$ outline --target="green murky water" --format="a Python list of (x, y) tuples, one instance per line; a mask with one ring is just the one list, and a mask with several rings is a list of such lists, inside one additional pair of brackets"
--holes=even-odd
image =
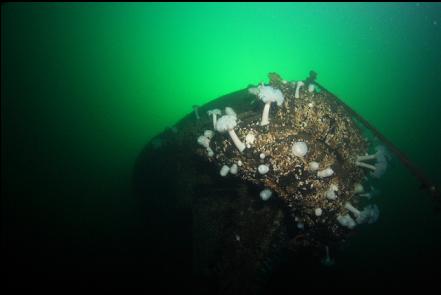
[[(21, 275), (44, 283), (43, 268), (60, 280), (76, 273), (90, 279), (95, 272), (109, 271), (109, 276), (118, 278), (121, 271), (143, 268), (143, 264), (134, 253), (143, 252), (138, 248), (137, 219), (131, 214), (136, 203), (131, 193), (131, 178), (136, 157), (151, 138), (190, 112), (193, 104), (201, 105), (221, 95), (267, 80), (267, 73), (274, 71), (291, 80), (304, 79), (312, 68), (319, 73), (318, 80), (366, 118), (398, 146), (437, 183), (441, 183), (440, 163), (441, 89), (441, 5), (437, 3), (377, 4), (307, 4), (303, 3), (269, 4), (150, 4), (94, 3), (56, 4), (6, 4), (1, 6), (2, 226), (1, 239), (3, 256), (8, 258), (8, 268), (11, 279)], [(440, 261), (440, 214), (433, 211), (433, 203), (427, 194), (418, 190), (418, 184), (396, 160), (384, 178), (377, 201), (381, 212), (381, 220), (352, 239), (337, 265), (371, 273), (378, 269), (424, 270)]]

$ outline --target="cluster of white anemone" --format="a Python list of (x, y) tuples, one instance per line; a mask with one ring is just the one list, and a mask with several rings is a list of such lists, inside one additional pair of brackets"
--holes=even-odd
[(205, 148), (206, 148), (208, 156), (211, 157), (215, 154), (214, 153), (210, 146), (210, 142), (211, 140), (214, 136), (214, 132), (211, 130), (205, 130), (204, 133), (204, 135), (199, 136), (197, 140), (197, 142)]
[(224, 177), (228, 175), (228, 173), (235, 175), (238, 173), (239, 165), (235, 163), (230, 167), (226, 165), (224, 165), (222, 166), (220, 171), (219, 174)]
[(214, 110), (210, 110), (207, 112), (208, 116), (212, 116), (213, 124), (213, 128), (216, 129), (217, 117), (218, 115), (219, 117), (222, 113), (220, 109), (212, 109)]
[[(231, 107), (225, 107), (225, 116), (220, 109), (214, 109), (207, 112), (208, 116), (212, 116), (213, 128), (220, 133), (228, 132), (231, 139), (236, 148), (241, 152), (246, 148), (250, 148), (256, 139), (254, 133), (248, 133), (245, 139), (245, 145), (239, 138), (234, 130), (237, 125), (237, 115)], [(350, 229), (354, 228), (357, 224), (372, 223), (378, 219), (379, 211), (377, 205), (368, 205), (361, 211), (353, 206), (350, 202), (345, 202), (344, 207), (349, 211), (346, 214), (337, 216), (337, 220), (341, 225)], [(271, 105), (274, 101), (280, 107), (284, 101), (284, 97), (281, 91), (270, 86), (266, 86), (262, 84), (257, 87), (251, 88), (247, 91), (257, 96), (264, 103), (265, 103), (260, 124), (262, 126), (269, 125), (269, 113)], [(380, 146), (376, 148), (376, 154), (356, 156), (355, 165), (361, 167), (371, 170), (374, 177), (379, 177), (385, 172), (387, 165), (387, 161), (389, 157), (384, 147)], [(319, 171), (320, 163), (313, 161), (306, 163), (305, 157), (308, 152), (308, 147), (306, 143), (302, 141), (296, 141), (292, 146), (292, 154), (301, 159), (310, 172), (316, 172), (317, 177), (322, 178), (326, 178), (331, 176), (335, 173), (330, 166)], [(212, 156), (215, 154), (209, 145), (214, 133), (212, 130), (206, 130), (203, 135), (198, 138), (198, 143), (207, 149), (208, 156)], [(226, 165), (222, 166), (220, 173), (221, 176), (225, 176), (229, 173), (234, 174), (238, 174), (238, 168), (243, 164), (239, 161), (230, 167)], [(336, 200), (338, 188), (336, 184), (331, 184), (329, 188), (325, 193), (325, 197), (330, 200)], [(361, 183), (354, 186), (354, 194), (364, 197), (370, 198), (374, 191), (366, 193)], [(300, 96), (300, 88), (305, 86), (304, 81), (292, 82), (296, 86), (294, 95), (297, 100)], [(260, 192), (260, 198), (265, 201), (269, 199), (272, 195), (271, 189), (265, 189)], [(258, 166), (258, 172), (263, 175), (269, 171), (269, 166), (264, 164)], [(317, 217), (321, 216), (324, 211), (320, 208), (315, 208), (314, 213)], [(308, 87), (308, 92), (314, 92), (315, 86), (311, 84)], [(197, 105), (193, 107), (197, 118), (199, 118)], [(264, 159), (265, 155), (262, 153), (259, 158)], [(303, 223), (299, 224), (299, 228), (303, 227)], [(375, 159), (375, 163), (371, 162)]]
[[(343, 207), (349, 211), (344, 215), (337, 215), (337, 221), (343, 226), (352, 229), (358, 224), (362, 224), (366, 223), (369, 224), (373, 223), (377, 221), (379, 216), (379, 210), (377, 205), (368, 205), (361, 210), (353, 206), (350, 202), (346, 202)], [(373, 196), (374, 191), (372, 188), (371, 192), (366, 193), (363, 186), (359, 183), (355, 183), (353, 191), (354, 195), (365, 197), (369, 199)]]
[[(292, 146), (292, 154), (300, 158), (306, 165), (305, 158), (305, 157), (308, 151), (308, 148), (306, 143), (302, 141), (296, 141)], [(320, 165), (317, 161), (312, 161), (308, 163), (308, 169), (312, 172), (317, 171), (317, 177), (322, 178), (331, 177), (334, 173), (334, 171), (329, 167), (322, 170), (318, 171)]]

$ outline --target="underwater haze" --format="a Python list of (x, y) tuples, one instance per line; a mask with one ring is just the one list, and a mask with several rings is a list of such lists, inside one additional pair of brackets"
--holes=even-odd
[[(96, 284), (140, 284), (149, 268), (138, 260), (144, 242), (154, 243), (156, 237), (141, 234), (140, 217), (133, 213), (137, 205), (132, 186), (133, 169), (138, 156), (150, 140), (192, 112), (192, 105), (202, 105), (218, 97), (268, 80), (268, 72), (277, 72), (286, 80), (302, 80), (313, 70), (318, 73), (317, 81), (335, 94), (369, 121), (397, 146), (437, 184), (441, 186), (441, 131), (441, 3), (11, 3), (1, 5), (1, 116), (2, 224), (1, 237), (3, 269), (9, 282), (32, 281), (36, 285), (47, 286), (52, 280), (88, 282), (97, 280), (97, 273), (108, 275)], [(396, 159), (378, 187), (381, 193), (376, 199), (381, 212), (379, 221), (350, 239), (336, 260), (336, 267), (351, 267), (355, 274), (369, 273), (372, 278), (377, 270), (427, 273), (427, 282), (436, 275), (430, 270), (441, 262), (441, 215), (430, 195), (419, 189), (419, 183)]]

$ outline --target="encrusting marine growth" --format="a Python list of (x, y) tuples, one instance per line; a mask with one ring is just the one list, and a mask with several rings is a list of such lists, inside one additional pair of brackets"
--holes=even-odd
[[(254, 197), (271, 203), (275, 199), (281, 201), (287, 209), (288, 222), (302, 232), (303, 244), (326, 247), (327, 256), (323, 263), (330, 266), (333, 262), (329, 255), (329, 245), (344, 241), (353, 229), (363, 224), (372, 224), (379, 219), (379, 206), (370, 203), (372, 198), (378, 191), (370, 185), (371, 177), (378, 178), (384, 174), (391, 156), (385, 145), (421, 180), (435, 193), (436, 189), (412, 164), (403, 154), (362, 117), (315, 81), (316, 74), (312, 71), (309, 78), (304, 81), (296, 81), (288, 82), (275, 73), (269, 73), (269, 85), (250, 86), (246, 93), (249, 104), (242, 104), (238, 113), (229, 105), (215, 105), (225, 109), (225, 114), (217, 119), (216, 116), (222, 114), (218, 108), (208, 112), (214, 122), (203, 123), (203, 128), (209, 128), (210, 123), (214, 125), (214, 130), (220, 133), (228, 132), (229, 136), (221, 135), (197, 139), (204, 149), (197, 149), (196, 153), (220, 171), (220, 176), (237, 178), (246, 183), (254, 185), (261, 192)], [(368, 129), (381, 141), (382, 145), (364, 136), (364, 131), (359, 123)], [(270, 111), (271, 105), (275, 102), (277, 106)], [(367, 153), (375, 148), (375, 153)], [(371, 187), (367, 192), (364, 187)]]
[[(344, 239), (350, 230), (360, 224), (373, 223), (378, 219), (379, 211), (377, 205), (368, 205), (361, 211), (353, 207), (369, 200), (362, 197), (360, 187), (370, 174), (379, 178), (386, 168), (388, 157), (384, 147), (378, 147), (376, 154), (368, 155), (370, 143), (362, 134), (361, 130), (343, 108), (328, 98), (327, 94), (311, 83), (307, 85), (302, 81), (287, 83), (276, 74), (270, 74), (270, 84), (249, 88), (248, 94), (260, 102), (263, 109), (261, 118), (238, 113), (225, 104), (225, 114), (216, 120), (216, 115), (221, 115), (219, 110), (210, 111), (216, 131), (221, 133), (228, 132), (229, 138), (222, 135), (213, 137), (210, 142), (204, 139), (201, 143), (205, 149), (213, 149), (212, 157), (201, 149), (200, 155), (219, 168), (221, 176), (227, 176), (234, 164), (233, 174), (229, 177), (238, 177), (244, 181), (250, 182), (261, 188), (260, 198), (267, 201), (272, 194), (280, 198), (289, 209), (291, 221), (305, 233), (311, 242), (327, 245), (329, 241)], [(270, 117), (270, 107), (274, 101), (277, 105)], [(241, 163), (240, 170), (237, 170), (237, 162)]]
[[(432, 195), (439, 196), (437, 188), (413, 163), (365, 119), (316, 81), (316, 75), (313, 71), (304, 81), (287, 81), (270, 72), (268, 84), (259, 83), (222, 96), (194, 109), (172, 127), (154, 137), (140, 156), (136, 168), (136, 189), (145, 202), (150, 220), (157, 220), (162, 223), (153, 222), (149, 230), (157, 230), (163, 238), (158, 248), (173, 245), (173, 250), (163, 251), (164, 257), (185, 246), (185, 253), (192, 253), (192, 264), (197, 275), (215, 281), (224, 289), (239, 294), (256, 294), (259, 286), (272, 277), (276, 268), (288, 262), (297, 269), (296, 278), (313, 263), (332, 266), (339, 246), (353, 234), (378, 221), (381, 207), (376, 205), (379, 188), (377, 178), (384, 174), (392, 154), (406, 166)], [(245, 291), (244, 286), (252, 288)], [(176, 237), (171, 243), (170, 237)]]

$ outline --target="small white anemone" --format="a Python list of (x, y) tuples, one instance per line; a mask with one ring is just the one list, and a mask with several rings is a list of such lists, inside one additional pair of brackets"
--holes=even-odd
[(264, 153), (260, 153), (259, 157), (261, 158), (259, 159), (263, 159), (261, 160), (265, 159), (265, 154)]
[(265, 189), (261, 191), (260, 194), (260, 198), (265, 201), (269, 199), (272, 195), (272, 191), (269, 189)]
[(236, 174), (238, 173), (238, 166), (237, 164), (233, 164), (230, 169), (230, 173), (235, 175)]
[(204, 147), (207, 148), (209, 147), (210, 139), (203, 135), (202, 135), (198, 137), (197, 142)]
[(304, 157), (308, 151), (308, 149), (306, 144), (307, 143), (299, 141), (301, 142), (295, 142), (292, 147), (292, 152), (295, 156), (300, 157)]
[(255, 139), (255, 135), (251, 132), (250, 132), (246, 135), (245, 139), (245, 143), (248, 149), (249, 148), (250, 148), (253, 143), (254, 145)]
[(335, 191), (338, 191), (339, 189), (337, 184), (331, 184), (330, 186), (330, 190), (331, 189)]
[(266, 174), (269, 170), (269, 169), (268, 165), (267, 165), (262, 164), (258, 166), (258, 172), (263, 175), (264, 174)]
[(322, 215), (322, 209), (320, 208), (316, 208), (314, 211), (315, 215), (318, 217)]
[(325, 194), (326, 198), (330, 200), (334, 200), (337, 199), (337, 196), (335, 192), (338, 191), (338, 186), (335, 184), (331, 184), (329, 188), (326, 192)]
[(328, 168), (321, 170), (317, 172), (317, 176), (320, 178), (323, 178), (332, 176), (334, 174), (334, 170), (333, 172), (332, 168), (328, 167)]
[(319, 168), (320, 164), (318, 162), (314, 161), (313, 161), (311, 162), (310, 162), (308, 166), (310, 171), (317, 171)]
[(210, 140), (213, 138), (215, 133), (211, 130), (205, 130), (204, 132), (204, 136)]
[(230, 167), (226, 166), (228, 165), (223, 165), (220, 171), (220, 175), (223, 177), (226, 177), (224, 176), (228, 175), (229, 171), (230, 171)]

